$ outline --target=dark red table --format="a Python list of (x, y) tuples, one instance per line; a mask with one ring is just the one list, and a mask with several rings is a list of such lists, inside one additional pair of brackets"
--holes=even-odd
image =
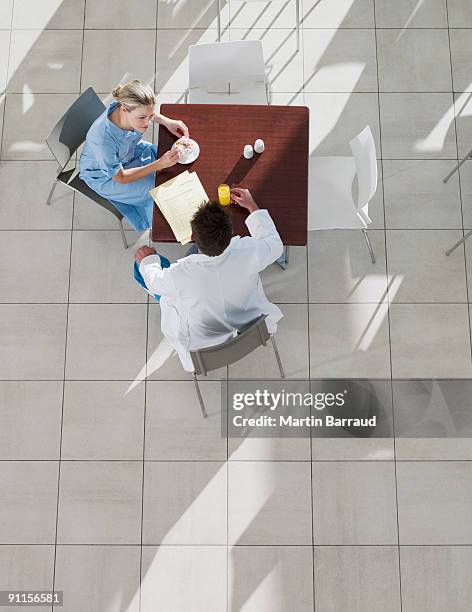
[[(161, 106), (161, 112), (166, 116), (184, 121), (189, 128), (190, 136), (200, 144), (200, 155), (196, 161), (188, 165), (177, 165), (159, 172), (156, 176), (156, 185), (160, 185), (185, 170), (196, 171), (209, 198), (217, 200), (217, 186), (223, 182), (233, 187), (249, 188), (258, 206), (268, 209), (286, 246), (307, 244), (307, 205), (309, 138), (309, 110), (305, 107), (283, 106), (167, 104)], [(157, 242), (175, 242), (174, 233), (155, 204), (152, 233), (152, 241)], [(234, 234), (248, 235), (244, 221), (247, 215), (246, 210), (232, 204), (229, 208), (232, 215)], [(265, 152), (248, 160), (242, 156), (244, 144), (253, 144), (258, 137), (265, 141)], [(176, 138), (160, 125), (159, 130), (159, 157), (169, 150)]]

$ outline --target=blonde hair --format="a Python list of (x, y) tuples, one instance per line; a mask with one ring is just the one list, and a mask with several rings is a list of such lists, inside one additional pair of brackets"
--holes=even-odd
[(122, 85), (118, 86), (113, 89), (112, 96), (124, 107), (130, 110), (142, 106), (152, 105), (156, 104), (156, 97), (154, 91), (149, 85), (138, 80), (134, 80)]

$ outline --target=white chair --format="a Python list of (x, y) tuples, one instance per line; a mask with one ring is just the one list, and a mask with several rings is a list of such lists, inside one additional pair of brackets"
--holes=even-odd
[[(295, 0), (296, 10), (296, 25), (297, 47), (297, 53), (300, 48), (300, 4), (301, 0)], [(217, 0), (217, 20), (218, 36), (218, 40), (221, 41), (221, 0)], [(272, 0), (245, 0), (245, 2), (257, 2), (266, 4)]]
[[(354, 157), (309, 157), (308, 218), (308, 231), (314, 230), (337, 229), (361, 229), (364, 235), (368, 247), (372, 262), (375, 263), (375, 256), (367, 232), (367, 228), (371, 221), (368, 210), (369, 203), (376, 191), (377, 185), (377, 166), (375, 144), (370, 127), (366, 126), (355, 138), (349, 142)], [(354, 200), (353, 195), (354, 179), (357, 175), (357, 204)]]
[(189, 46), (189, 87), (186, 93), (186, 102), (197, 104), (248, 104), (265, 105), (269, 103), (269, 96), (261, 41), (235, 41), (225, 42), (207, 43)]

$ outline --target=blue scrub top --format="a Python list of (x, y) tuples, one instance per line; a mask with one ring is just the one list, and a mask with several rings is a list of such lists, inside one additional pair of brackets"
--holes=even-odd
[(151, 225), (153, 200), (149, 192), (155, 185), (155, 174), (153, 173), (137, 181), (126, 184), (121, 184), (111, 179), (122, 169), (142, 166), (149, 164), (157, 158), (157, 146), (142, 140), (142, 133), (136, 130), (125, 130), (116, 125), (110, 120), (109, 116), (119, 103), (115, 101), (96, 119), (88, 131), (84, 148), (80, 160), (80, 177), (95, 191), (100, 195), (110, 200), (127, 219), (135, 229), (145, 229)]

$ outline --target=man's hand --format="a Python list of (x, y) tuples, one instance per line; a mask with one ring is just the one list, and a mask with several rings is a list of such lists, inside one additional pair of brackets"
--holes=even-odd
[(232, 202), (233, 201), (240, 206), (247, 209), (251, 213), (259, 208), (255, 202), (249, 190), (248, 189), (234, 188), (230, 190)]
[(150, 255), (156, 254), (157, 253), (155, 249), (147, 246), (143, 246), (138, 249), (135, 254), (135, 259), (138, 264), (139, 265), (144, 258)]
[(179, 151), (175, 148), (170, 150), (163, 155), (157, 160), (156, 165), (156, 170), (161, 170), (170, 167), (174, 165), (179, 161), (180, 157)]

